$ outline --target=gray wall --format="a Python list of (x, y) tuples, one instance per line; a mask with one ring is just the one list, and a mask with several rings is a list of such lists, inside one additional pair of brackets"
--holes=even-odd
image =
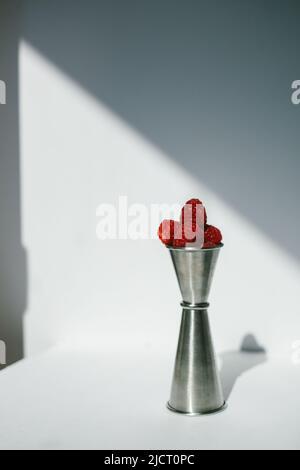
[(291, 105), (291, 83), (299, 77), (299, 24), (300, 4), (298, 0), (137, 0), (48, 0), (25, 0), (24, 36), (44, 54), (158, 146), (217, 193), (293, 256), (300, 258), (298, 210), (300, 161), (298, 140), (300, 108)]
[(0, 79), (6, 81), (7, 91), (7, 105), (0, 105), (0, 339), (6, 343), (7, 351), (7, 363), (13, 363), (23, 357), (23, 316), (26, 306), (26, 256), (21, 244), (20, 174), (19, 151), (18, 83), (18, 55), (19, 33), (19, 1), (0, 1)]

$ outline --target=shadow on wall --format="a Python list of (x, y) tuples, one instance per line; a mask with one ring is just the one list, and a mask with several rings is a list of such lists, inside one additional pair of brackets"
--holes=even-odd
[(18, 56), (19, 34), (18, 21), (20, 2), (14, 0), (0, 1), (0, 77), (6, 84), (7, 90), (6, 105), (0, 105), (0, 244), (0, 341), (5, 342), (6, 352), (6, 363), (11, 364), (23, 358), (23, 316), (26, 306), (27, 288), (26, 255), (21, 243), (20, 175), (19, 147), (18, 86)]
[(228, 400), (239, 377), (246, 372), (251, 369), (266, 362), (267, 360), (267, 354), (265, 349), (260, 345), (258, 343), (253, 334), (249, 334), (244, 337), (239, 351), (228, 351), (221, 354), (222, 367), (221, 372), (222, 381), (225, 400)]
[[(189, 0), (185, 2), (170, 0), (126, 0), (90, 0), (79, 2), (71, 0), (45, 0), (41, 2), (24, 0), (24, 37), (68, 74), (194, 175), (291, 254), (300, 260), (299, 223), (294, 215), (298, 213), (300, 163), (298, 135), (300, 109), (291, 104), (291, 82), (299, 77), (298, 50), (300, 31), (298, 22), (300, 7), (299, 0), (250, 0), (241, 2), (237, 0)], [(288, 230), (282, 229), (283, 217), (285, 227), (294, 227)]]

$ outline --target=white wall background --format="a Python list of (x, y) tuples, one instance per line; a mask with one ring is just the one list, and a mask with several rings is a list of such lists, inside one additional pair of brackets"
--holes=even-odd
[(210, 220), (223, 228), (225, 247), (221, 255), (211, 297), (211, 312), (217, 350), (236, 350), (245, 334), (253, 333), (270, 354), (291, 355), (292, 342), (300, 338), (300, 321), (298, 300), (299, 266), (291, 257), (195, 178), (190, 175), (77, 84), (23, 40), (20, 51), (21, 147), (23, 241), (29, 257), (28, 281), (29, 289), (25, 336), (28, 354), (42, 350), (53, 344), (67, 340), (86, 345), (106, 345), (119, 348), (134, 348), (137, 354), (144, 348), (174, 350), (180, 316), (179, 303), (179, 292), (168, 254), (158, 241), (99, 241), (96, 237), (96, 208), (102, 202), (115, 203), (120, 195), (127, 195), (130, 202), (149, 204), (156, 202), (183, 202), (191, 196), (198, 196), (206, 202)]

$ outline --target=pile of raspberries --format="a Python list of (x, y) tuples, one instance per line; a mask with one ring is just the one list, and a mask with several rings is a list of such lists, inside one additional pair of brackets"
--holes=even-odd
[(168, 220), (164, 220), (160, 225), (158, 231), (158, 235), (163, 244), (175, 248), (183, 248), (187, 246), (192, 246), (205, 249), (209, 248), (213, 248), (219, 245), (222, 240), (222, 233), (218, 228), (207, 224), (207, 214), (202, 202), (198, 199), (192, 199), (187, 201), (181, 211), (180, 221)]

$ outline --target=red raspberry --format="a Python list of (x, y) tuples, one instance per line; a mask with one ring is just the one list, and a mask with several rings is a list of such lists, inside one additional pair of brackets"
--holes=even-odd
[(182, 227), (180, 223), (180, 222), (172, 220), (164, 220), (160, 225), (158, 231), (158, 235), (161, 241), (166, 245), (173, 246), (175, 241), (178, 246), (184, 242), (185, 245), (185, 242), (182, 236)]
[(163, 220), (160, 225), (158, 231), (158, 236), (161, 241), (166, 245), (171, 245), (172, 242), (174, 238), (174, 221), (172, 220)]
[(182, 236), (186, 243), (192, 246), (197, 247), (202, 247), (202, 246), (204, 239), (204, 232), (202, 228), (197, 227), (195, 231), (192, 229), (187, 228), (189, 227), (184, 227)]
[(174, 237), (173, 239), (172, 246), (176, 248), (180, 248), (185, 247), (186, 241), (183, 235), (183, 227), (180, 222), (175, 221), (174, 224)]
[(181, 222), (184, 228), (184, 233), (189, 242), (192, 242), (196, 239), (195, 234), (198, 228), (204, 228), (207, 221), (207, 216), (206, 211), (202, 203), (199, 199), (192, 199), (187, 201), (181, 212)]
[(203, 205), (203, 202), (200, 200), (196, 198), (193, 198), (189, 200), (184, 204), (190, 204), (195, 205), (200, 204), (198, 205)]
[(221, 243), (222, 239), (222, 235), (221, 231), (217, 228), (211, 225), (207, 225), (204, 234), (204, 242), (205, 244), (209, 243), (213, 243), (214, 245), (218, 245)]
[(186, 243), (184, 239), (174, 239), (172, 245), (175, 248), (184, 248), (186, 245)]
[(216, 246), (213, 242), (207, 241), (209, 242), (204, 242), (203, 246), (202, 247), (203, 249), (214, 248)]

